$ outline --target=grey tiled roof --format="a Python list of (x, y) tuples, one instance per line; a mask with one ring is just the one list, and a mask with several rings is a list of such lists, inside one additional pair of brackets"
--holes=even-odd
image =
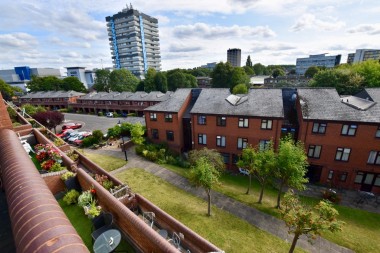
[(281, 89), (251, 89), (248, 94), (236, 95), (242, 98), (234, 105), (225, 99), (231, 95), (229, 89), (202, 89), (201, 93), (193, 108), (190, 113), (205, 114), (231, 115), (242, 116), (272, 117), (277, 117), (284, 118), (284, 113)]
[(86, 94), (84, 93), (73, 91), (38, 91), (40, 92), (35, 92), (29, 93), (21, 97), (22, 98), (68, 98), (78, 96), (82, 96)]
[(109, 92), (111, 93), (105, 92), (94, 92), (90, 93), (85, 96), (81, 97), (81, 99), (86, 100), (114, 100), (121, 101), (119, 100), (134, 101), (164, 101), (170, 97), (171, 92), (164, 93), (157, 91), (153, 91), (149, 93), (139, 91), (139, 92), (132, 93), (134, 92)]
[(169, 99), (153, 106), (151, 106), (145, 109), (145, 111), (150, 111), (171, 112), (178, 112), (181, 108), (187, 97), (190, 95), (191, 89), (177, 89), (174, 93), (170, 94)]
[(298, 91), (299, 98), (301, 99), (302, 115), (304, 119), (328, 120), (339, 121), (365, 122), (376, 123), (380, 123), (380, 89), (376, 88), (366, 89), (367, 92), (371, 97), (375, 104), (366, 110), (361, 110), (353, 107), (346, 103), (342, 102), (339, 95), (335, 89), (331, 88), (314, 89), (300, 88)]

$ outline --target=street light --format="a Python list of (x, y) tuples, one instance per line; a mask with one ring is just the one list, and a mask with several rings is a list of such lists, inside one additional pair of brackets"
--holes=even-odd
[[(122, 148), (123, 152), (124, 150), (125, 157), (125, 161), (128, 161), (127, 152), (124, 144), (125, 144), (124, 140), (124, 136), (123, 135), (121, 136), (122, 140), (122, 145), (123, 143)], [(120, 127), (121, 127), (121, 124), (120, 119), (117, 125)]]

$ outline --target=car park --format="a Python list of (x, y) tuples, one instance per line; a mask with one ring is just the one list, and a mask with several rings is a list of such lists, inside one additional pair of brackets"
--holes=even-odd
[(78, 135), (78, 131), (74, 131), (70, 133), (62, 138), (63, 140), (67, 142), (69, 138), (70, 138), (76, 135), (77, 133)]
[(69, 134), (75, 130), (68, 128), (65, 129), (60, 132), (61, 133), (56, 134), (56, 136), (61, 138)]
[(70, 137), (68, 140), (69, 143), (74, 143), (75, 141), (76, 140), (83, 136), (84, 135), (88, 135), (89, 133), (90, 132), (83, 131), (82, 132), (78, 132), (78, 133)]
[(73, 122), (69, 123), (66, 123), (62, 125), (62, 130), (67, 129), (77, 129), (82, 127), (82, 124)]
[(74, 143), (75, 145), (80, 146), (82, 145), (84, 139), (87, 137), (92, 135), (92, 133), (85, 133), (78, 137), (79, 138), (75, 140)]

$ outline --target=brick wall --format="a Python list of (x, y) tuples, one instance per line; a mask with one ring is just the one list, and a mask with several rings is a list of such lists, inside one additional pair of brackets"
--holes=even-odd
[(7, 111), (6, 106), (3, 101), (3, 98), (0, 92), (0, 129), (6, 128), (7, 129), (12, 129), (12, 123), (10, 119), (9, 115)]

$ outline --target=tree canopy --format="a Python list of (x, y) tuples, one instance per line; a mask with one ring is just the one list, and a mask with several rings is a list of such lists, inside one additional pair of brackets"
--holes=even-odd
[(289, 229), (289, 233), (293, 233), (294, 237), (292, 243), (289, 253), (292, 253), (300, 236), (304, 233), (308, 238), (311, 241), (321, 234), (322, 231), (327, 231), (334, 232), (341, 231), (341, 227), (345, 223), (337, 220), (338, 212), (331, 204), (330, 202), (322, 200), (317, 205), (312, 208), (302, 204), (297, 197), (292, 191), (285, 194), (283, 202), (282, 201), (283, 208), (280, 212), (282, 218)]
[(285, 71), (281, 68), (275, 68), (274, 70), (273, 68), (272, 75), (275, 79), (276, 78), (279, 76), (285, 76)]
[(312, 66), (308, 68), (305, 72), (304, 76), (308, 78), (313, 78), (321, 69), (319, 67), (315, 66)]
[(111, 72), (109, 78), (110, 85), (110, 90), (113, 91), (121, 92), (125, 91), (134, 92), (139, 82), (139, 79), (130, 72), (129, 70), (125, 69), (116, 69)]
[(248, 92), (248, 88), (246, 84), (239, 84), (235, 86), (234, 85), (232, 92), (232, 93), (236, 95), (237, 94), (247, 94)]
[(42, 77), (32, 76), (31, 81), (27, 84), (27, 88), (32, 92), (43, 91), (55, 91), (62, 90), (67, 91), (71, 90), (79, 92), (85, 92), (86, 90), (85, 86), (83, 84), (78, 78), (74, 77), (65, 77), (64, 79), (60, 79), (55, 76), (50, 76)]
[(97, 91), (107, 91), (107, 93), (110, 89), (110, 79), (109, 81), (110, 75), (110, 71), (107, 69), (97, 69), (95, 73), (95, 78), (93, 88)]
[(212, 164), (217, 170), (222, 171), (225, 169), (225, 166), (223, 158), (219, 152), (217, 150), (213, 149), (204, 148), (199, 150), (194, 149), (189, 152), (189, 161), (191, 165), (195, 166), (197, 160), (198, 161), (202, 157), (206, 158), (208, 162)]
[(212, 82), (212, 87), (215, 88), (230, 88), (231, 86), (231, 81), (232, 77), (233, 67), (230, 63), (226, 63), (220, 62), (215, 67), (212, 73), (211, 72)]
[(245, 66), (250, 67), (252, 68), (253, 66), (250, 55), (248, 55)]
[(0, 81), (0, 91), (2, 95), (3, 99), (8, 100), (8, 101), (12, 100), (12, 96), (14, 96), (14, 89), (12, 89), (12, 86), (8, 84), (4, 81), (1, 78)]
[(64, 114), (60, 113), (62, 112), (54, 111), (47, 111), (43, 112), (38, 112), (33, 115), (33, 118), (43, 125), (47, 128), (49, 129), (53, 129), (53, 127), (56, 133), (56, 126), (60, 125), (64, 120)]
[(194, 88), (198, 86), (196, 78), (192, 75), (185, 72), (187, 71), (179, 69), (175, 69), (167, 72), (167, 82), (168, 90), (173, 91), (174, 91), (178, 88)]

